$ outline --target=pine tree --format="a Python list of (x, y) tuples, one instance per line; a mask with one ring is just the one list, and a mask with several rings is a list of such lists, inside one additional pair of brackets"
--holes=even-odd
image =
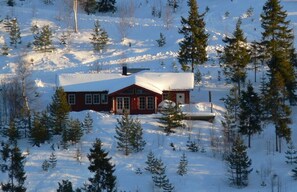
[(16, 48), (18, 43), (19, 45), (21, 42), (21, 34), (17, 19), (16, 18), (11, 20), (10, 35), (10, 45), (12, 45)]
[(259, 133), (262, 131), (261, 122), (261, 114), (260, 99), (257, 94), (254, 90), (252, 84), (249, 82), (247, 86), (247, 90), (246, 91), (242, 91), (240, 99), (240, 103), (239, 124), (239, 132), (244, 135), (248, 135), (248, 147), (251, 147), (251, 136), (255, 134)]
[(166, 166), (164, 166), (162, 159), (157, 159), (155, 162), (155, 170), (152, 176), (153, 181), (155, 186), (164, 190), (165, 191), (173, 191), (174, 187), (172, 185), (169, 181), (165, 172), (166, 170)]
[(99, 0), (98, 4), (97, 2), (98, 7), (98, 11), (101, 12), (115, 12), (116, 10), (116, 5), (115, 7), (116, 1), (117, 0)]
[(297, 180), (297, 165), (293, 170), (292, 168), (292, 173), (293, 173), (292, 177), (296, 180)]
[(247, 41), (240, 27), (241, 25), (241, 19), (239, 19), (236, 24), (236, 28), (233, 34), (233, 37), (226, 37), (226, 38), (222, 40), (227, 44), (224, 48), (223, 54), (222, 54), (220, 59), (224, 64), (224, 73), (227, 78), (227, 80), (232, 82), (237, 83), (238, 91), (240, 93), (241, 82), (245, 82), (246, 76), (246, 67), (247, 65), (250, 61), (250, 55), (249, 51), (247, 47)]
[(43, 115), (47, 115), (46, 114), (44, 111), (42, 114), (38, 113), (35, 113), (33, 119), (33, 125), (29, 131), (29, 136), (32, 144), (38, 146), (46, 141), (48, 141), (51, 137), (49, 131), (49, 129), (47, 125), (43, 120)]
[(10, 45), (13, 45), (16, 49), (18, 43), (19, 45), (21, 42), (21, 34), (18, 22), (16, 18), (15, 18), (11, 20), (10, 35)]
[(257, 82), (257, 72), (260, 66), (260, 63), (262, 63), (262, 66), (265, 58), (264, 52), (264, 48), (261, 42), (253, 41), (251, 44), (250, 57), (252, 62), (254, 66), (254, 82)]
[(133, 127), (134, 121), (126, 112), (121, 118), (121, 120), (117, 119), (116, 132), (115, 138), (117, 141), (117, 147), (120, 151), (124, 151), (125, 156), (126, 155), (129, 155), (133, 150), (133, 148), (131, 144), (132, 128), (131, 130), (132, 125)]
[(5, 130), (4, 134), (7, 138), (8, 136), (8, 139), (9, 143), (14, 144), (16, 144), (18, 139), (22, 138), (21, 137), (20, 133), (16, 126), (14, 121), (11, 121), (9, 127)]
[(294, 145), (292, 141), (291, 140), (288, 144), (287, 151), (285, 153), (285, 158), (287, 159), (286, 162), (287, 164), (291, 164), (292, 165), (293, 163), (297, 164), (297, 150), (296, 150)]
[(248, 185), (248, 176), (252, 169), (250, 168), (251, 164), (252, 163), (247, 154), (247, 148), (242, 141), (238, 135), (237, 137), (233, 144), (231, 152), (227, 155), (226, 160), (227, 165), (228, 167), (229, 179), (231, 183), (232, 184), (239, 187), (243, 187)]
[[(275, 141), (276, 151), (281, 151), (281, 144), (280, 140), (284, 137), (288, 143), (291, 139), (291, 128), (288, 126), (292, 123), (291, 116), (291, 110), (290, 106), (287, 105), (284, 99), (284, 90), (283, 88), (284, 82), (279, 72), (276, 72), (275, 74), (268, 84), (268, 88), (265, 97), (265, 106), (267, 107), (267, 111), (269, 115), (267, 119), (274, 123), (275, 129), (275, 135), (276, 133)], [(277, 59), (273, 61), (278, 61)]]
[(16, 4), (15, 1), (16, 0), (7, 0), (7, 5), (12, 7)]
[(179, 3), (178, 0), (167, 0), (169, 6), (172, 7), (172, 8), (175, 13), (178, 7), (179, 7)]
[(53, 133), (56, 134), (61, 134), (64, 129), (65, 131), (67, 125), (68, 117), (70, 109), (70, 105), (68, 104), (66, 94), (63, 89), (63, 88), (58, 87), (56, 90), (54, 95), (53, 95), (51, 104), (49, 106), (50, 118), (52, 123), (53, 129)]
[(169, 134), (174, 132), (172, 129), (183, 126), (183, 124), (182, 120), (184, 119), (184, 115), (180, 108), (180, 107), (170, 100), (168, 100), (167, 104), (164, 106), (161, 112), (162, 116), (160, 117), (158, 117), (160, 125), (161, 128), (164, 129), (165, 133)]
[(133, 151), (138, 152), (142, 151), (144, 148), (144, 147), (146, 144), (145, 140), (143, 138), (143, 130), (141, 124), (141, 122), (137, 119), (135, 119), (132, 124), (130, 132), (131, 132), (130, 143), (132, 147)]
[(34, 36), (34, 40), (33, 44), (36, 50), (39, 50), (43, 52), (50, 52), (54, 49), (52, 39), (53, 37), (52, 30), (51, 30), (49, 25), (46, 25), (42, 27), (40, 31), (37, 32)]
[(93, 127), (93, 120), (89, 112), (88, 112), (84, 119), (83, 124), (84, 131), (87, 133), (90, 133), (92, 131)]
[(93, 46), (94, 51), (101, 52), (105, 47), (108, 42), (108, 36), (107, 32), (103, 29), (101, 27), (98, 20), (96, 20), (94, 24), (94, 30), (93, 28), (92, 38), (90, 38), (91, 42), (91, 43)]
[(56, 167), (57, 163), (57, 159), (55, 154), (54, 153), (53, 151), (51, 154), (48, 162), (49, 162), (51, 168), (54, 169)]
[(166, 38), (161, 32), (160, 34), (160, 38), (155, 41), (157, 42), (159, 47), (163, 47), (166, 43)]
[(67, 130), (66, 135), (67, 133), (67, 141), (71, 141), (73, 144), (78, 143), (83, 135), (83, 132), (80, 121), (78, 119), (72, 120), (74, 119), (70, 119), (68, 122)]
[(6, 43), (5, 41), (1, 49), (1, 51), (2, 55), (6, 56), (9, 55), (9, 48)]
[(1, 182), (2, 190), (2, 191), (6, 192), (25, 192), (26, 190), (25, 186), (24, 185), (26, 178), (25, 172), (24, 169), (24, 164), (25, 158), (22, 154), (19, 148), (15, 145), (13, 146), (15, 147), (10, 148), (9, 145), (4, 145), (3, 150), (1, 150), (1, 153), (3, 160), (6, 164), (3, 165), (1, 170), (4, 172), (8, 172), (8, 178), (7, 183), (5, 183)]
[(84, 4), (84, 9), (87, 13), (88, 15), (91, 14), (95, 14), (96, 12), (97, 7), (97, 3), (96, 0), (87, 0)]
[(229, 93), (226, 98), (223, 98), (224, 104), (226, 109), (226, 113), (224, 115), (225, 121), (222, 122), (222, 124), (224, 128), (224, 134), (227, 146), (229, 143), (233, 143), (233, 141), (235, 137), (238, 132), (238, 122), (239, 116), (238, 118), (239, 112), (239, 97), (237, 89), (237, 87), (234, 87), (230, 89)]
[(67, 180), (62, 180), (62, 183), (58, 182), (59, 189), (58, 187), (57, 192), (75, 192), (73, 189), (71, 181)]
[(44, 160), (42, 164), (42, 170), (47, 172), (50, 166), (50, 162), (49, 164), (48, 160)]
[(206, 53), (207, 42), (209, 34), (206, 33), (205, 29), (204, 14), (199, 14), (198, 9), (197, 0), (188, 0), (188, 5), (190, 8), (189, 15), (187, 19), (183, 17), (181, 19), (182, 28), (178, 30), (180, 34), (184, 35), (184, 39), (179, 43), (180, 49), (178, 55), (178, 61), (182, 66), (183, 70), (187, 70), (191, 69), (192, 72), (194, 72), (194, 65), (202, 64), (207, 61), (207, 51)]
[(262, 38), (263, 44), (266, 48), (266, 54), (268, 57), (269, 61), (268, 65), (269, 69), (270, 82), (275, 78), (281, 79), (283, 81), (283, 85), (278, 89), (281, 91), (285, 88), (285, 98), (289, 98), (290, 103), (296, 103), (296, 97), (295, 92), (297, 84), (296, 83), (296, 74), (294, 68), (294, 63), (293, 63), (295, 55), (294, 52), (294, 33), (292, 28), (290, 28), (290, 21), (287, 20), (287, 12), (283, 10), (283, 8), (279, 0), (267, 0), (263, 7), (263, 12), (261, 15), (262, 27), (264, 30), (262, 33)]
[(4, 18), (3, 22), (4, 26), (6, 32), (10, 32), (10, 31), (12, 24), (11, 19), (8, 15)]
[(91, 173), (95, 173), (93, 177), (88, 179), (90, 183), (87, 188), (89, 192), (107, 191), (111, 192), (116, 191), (116, 176), (114, 176), (115, 166), (111, 164), (111, 158), (107, 157), (108, 156), (108, 152), (106, 152), (102, 149), (102, 145), (101, 140), (97, 139), (96, 140), (93, 145), (93, 146), (90, 150), (90, 154), (87, 155), (88, 158), (90, 162), (90, 166), (87, 168), (89, 169)]
[(186, 175), (187, 173), (187, 171), (188, 161), (186, 156), (185, 153), (183, 153), (180, 160), (178, 167), (177, 174), (181, 176)]
[(157, 159), (156, 158), (153, 152), (151, 151), (150, 151), (147, 156), (147, 158), (146, 162), (145, 162), (147, 166), (145, 167), (145, 171), (146, 170), (153, 174), (155, 172), (155, 168), (154, 166)]

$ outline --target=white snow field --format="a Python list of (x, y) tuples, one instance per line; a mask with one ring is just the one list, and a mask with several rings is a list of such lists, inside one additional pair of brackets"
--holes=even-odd
[[(239, 189), (229, 185), (226, 165), (222, 158), (222, 146), (213, 147), (212, 141), (220, 142), (222, 138), (222, 124), (224, 109), (223, 101), (219, 100), (227, 94), (230, 86), (225, 83), (223, 75), (219, 82), (217, 72), (221, 70), (215, 50), (223, 48), (222, 37), (233, 33), (238, 18), (242, 17), (242, 28), (249, 42), (261, 39), (261, 30), (260, 16), (265, 0), (197, 0), (200, 14), (208, 7), (210, 11), (205, 14), (206, 28), (209, 34), (209, 44), (208, 49), (209, 61), (199, 68), (202, 73), (202, 81), (191, 93), (191, 101), (195, 106), (188, 111), (198, 113), (209, 113), (208, 92), (212, 91), (212, 100), (216, 117), (213, 122), (199, 121), (186, 121), (187, 128), (177, 129), (175, 133), (168, 136), (159, 128), (156, 118), (159, 114), (133, 116), (141, 121), (144, 132), (144, 137), (147, 143), (143, 151), (126, 156), (116, 148), (115, 131), (116, 119), (122, 116), (92, 111), (71, 112), (71, 117), (83, 120), (86, 114), (90, 112), (94, 122), (94, 127), (92, 132), (83, 136), (80, 145), (70, 146), (68, 150), (63, 150), (59, 145), (60, 137), (54, 137), (51, 143), (44, 144), (39, 147), (31, 146), (27, 139), (22, 139), (18, 144), (24, 152), (29, 151), (26, 158), (25, 169), (27, 178), (25, 185), (28, 192), (54, 192), (58, 187), (58, 182), (69, 179), (75, 188), (80, 187), (93, 175), (88, 171), (89, 162), (87, 158), (88, 151), (97, 137), (103, 141), (103, 148), (108, 151), (116, 170), (118, 191), (145, 192), (159, 191), (153, 184), (151, 174), (144, 170), (146, 158), (149, 151), (153, 151), (156, 157), (161, 158), (166, 166), (166, 175), (174, 186), (176, 192), (277, 192), (297, 192), (297, 181), (291, 177), (291, 171), (293, 167), (285, 163), (285, 156), (286, 144), (284, 140), (282, 153), (274, 152), (274, 125), (267, 125), (261, 134), (252, 137), (252, 146), (248, 150), (248, 154), (252, 161), (253, 170), (249, 177), (249, 186)], [(15, 7), (8, 7), (5, 0), (0, 0), (0, 19), (4, 19), (7, 15), (18, 19), (21, 28), (22, 42), (16, 49), (11, 50), (9, 56), (0, 56), (0, 79), (15, 75), (16, 64), (20, 55), (24, 55), (28, 59), (33, 59), (33, 70), (31, 78), (36, 83), (37, 91), (40, 96), (32, 107), (36, 110), (43, 110), (50, 102), (57, 80), (57, 75), (67, 73), (94, 73), (98, 71), (106, 73), (121, 73), (122, 64), (126, 63), (128, 67), (141, 67), (150, 68), (152, 72), (173, 72), (180, 71), (180, 66), (176, 58), (179, 49), (178, 42), (183, 38), (178, 32), (181, 16), (188, 17), (187, 0), (180, 0), (180, 7), (172, 15), (172, 23), (167, 30), (164, 20), (164, 15), (160, 18), (152, 16), (151, 11), (153, 6), (165, 13), (166, 0), (117, 0), (118, 9), (131, 4), (133, 8), (128, 15), (129, 24), (122, 26), (123, 17), (119, 12), (102, 14), (88, 15), (80, 8), (78, 15), (78, 33), (72, 33), (67, 46), (60, 45), (58, 37), (64, 32), (73, 31), (73, 14), (70, 0), (54, 0), (54, 5), (45, 5), (42, 0), (16, 0)], [(54, 32), (54, 44), (56, 49), (50, 53), (42, 53), (34, 51), (26, 46), (34, 39), (30, 30), (32, 23), (41, 26), (49, 24)], [(93, 52), (90, 39), (95, 20), (99, 20), (101, 27), (107, 31), (110, 40), (106, 50), (100, 54)], [(297, 1), (285, 0), (280, 2), (288, 12), (288, 17), (291, 21), (291, 26), (297, 36)], [(49, 158), (52, 151), (51, 145), (54, 144), (57, 161), (57, 167), (45, 173), (41, 167), (44, 160)], [(188, 175), (180, 176), (176, 173), (178, 164), (182, 153), (186, 154), (188, 161)], [(187, 150), (186, 144), (189, 138), (200, 142), (201, 146), (205, 149), (205, 153), (199, 152), (195, 153)], [(296, 147), (296, 118), (297, 108), (293, 106), (292, 119), (292, 139)], [(9, 36), (1, 23), (0, 32), (0, 42), (1, 48), (5, 40), (9, 44)], [(164, 47), (158, 47), (156, 40), (162, 32), (166, 38), (166, 43)], [(261, 73), (267, 69), (262, 67), (258, 72), (255, 87), (259, 86)], [(76, 149), (81, 149), (82, 155), (81, 163), (75, 159)], [(248, 79), (254, 80), (253, 70), (248, 70)], [(247, 16), (246, 12), (251, 6), (254, 10), (252, 16)], [(7, 177), (6, 173), (0, 173), (0, 181), (5, 181)], [(143, 174), (135, 174), (139, 167)], [(176, 151), (171, 148), (170, 143), (174, 144)], [(225, 17), (228, 11), (230, 16)], [(263, 181), (266, 185), (262, 186)]]

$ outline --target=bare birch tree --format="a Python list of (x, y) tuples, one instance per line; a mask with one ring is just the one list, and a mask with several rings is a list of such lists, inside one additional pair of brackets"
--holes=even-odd
[(74, 18), (74, 25), (75, 23), (74, 32), (77, 33), (78, 33), (78, 22), (77, 15), (78, 5), (78, 1), (77, 0), (73, 0), (73, 4)]

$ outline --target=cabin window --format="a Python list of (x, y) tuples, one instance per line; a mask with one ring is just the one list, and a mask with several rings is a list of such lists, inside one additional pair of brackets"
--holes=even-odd
[(148, 92), (143, 89), (135, 89), (135, 93), (139, 95), (142, 94), (148, 94), (146, 93)]
[(90, 94), (85, 94), (85, 104), (90, 105), (88, 104), (92, 104), (92, 95)]
[(75, 95), (76, 94), (69, 94), (68, 97), (68, 103), (71, 105), (75, 105), (76, 104)]
[(106, 93), (102, 93), (101, 96), (101, 104), (107, 104), (108, 102), (108, 95)]
[(154, 103), (155, 105), (154, 98), (153, 96), (149, 96), (147, 97), (138, 97), (139, 99), (139, 110), (146, 110), (144, 109), (153, 110), (154, 108)]
[(134, 89), (126, 89), (128, 90), (124, 90), (122, 93), (127, 95), (131, 95), (134, 94)]
[(147, 109), (151, 109), (150, 110), (154, 109), (154, 105), (155, 101), (154, 103), (154, 97), (150, 96), (148, 97), (147, 98)]
[(100, 104), (100, 94), (93, 94), (93, 104)]
[(141, 110), (145, 110), (146, 108), (146, 97), (139, 97), (139, 109)]

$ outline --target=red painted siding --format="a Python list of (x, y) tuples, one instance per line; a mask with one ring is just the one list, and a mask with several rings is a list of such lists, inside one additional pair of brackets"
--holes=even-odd
[[(103, 111), (117, 113), (122, 113), (121, 109), (118, 109), (120, 105), (124, 109), (124, 98), (126, 98), (125, 101), (129, 100), (129, 108), (130, 106), (129, 113), (132, 114), (151, 114), (157, 112), (158, 106), (163, 99), (169, 99), (175, 102), (178, 100), (177, 95), (180, 97), (182, 96), (182, 100), (186, 103), (190, 103), (190, 92), (186, 90), (176, 91), (178, 90), (170, 91), (164, 91), (162, 95), (141, 87), (136, 85), (132, 85), (113, 93), (108, 95), (108, 103), (101, 103), (101, 98), (102, 94), (109, 94), (106, 92), (67, 92), (67, 98), (70, 103), (69, 95), (74, 95), (75, 99), (75, 103), (71, 105), (71, 110), (74, 111), (90, 110), (99, 111)], [(92, 103), (86, 105), (86, 94), (92, 95), (92, 102)], [(93, 96), (100, 94), (100, 103), (94, 104), (95, 98), (94, 100)]]

